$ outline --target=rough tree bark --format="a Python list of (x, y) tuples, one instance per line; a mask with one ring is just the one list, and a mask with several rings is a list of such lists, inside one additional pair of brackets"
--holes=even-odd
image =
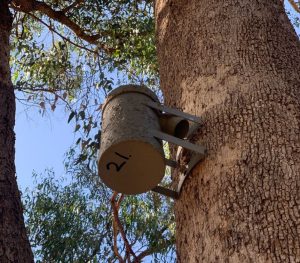
[(25, 229), (21, 202), (16, 180), (14, 160), (15, 158), (15, 136), (14, 132), (15, 116), (15, 97), (13, 87), (11, 80), (9, 62), (9, 39), (12, 22), (12, 18), (8, 8), (8, 1), (2, 0), (0, 2), (0, 262), (33, 262), (33, 257)]
[(300, 48), (299, 41), (287, 17), (281, 0), (252, 1), (248, 0), (189, 0), (157, 0), (155, 8), (157, 33), (157, 44), (160, 70), (161, 84), (167, 104), (178, 107), (190, 113), (203, 117), (205, 124), (195, 139), (197, 143), (206, 145), (209, 153), (205, 161), (197, 166), (191, 174), (184, 186), (182, 194), (175, 206), (176, 213), (178, 262), (300, 262), (300, 76)]

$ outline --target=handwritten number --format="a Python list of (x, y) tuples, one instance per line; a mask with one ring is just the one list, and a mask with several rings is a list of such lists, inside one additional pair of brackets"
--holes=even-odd
[(123, 162), (119, 165), (118, 166), (115, 162), (111, 162), (107, 164), (107, 167), (106, 165), (107, 170), (110, 170), (110, 166), (112, 166), (113, 165), (118, 173), (121, 169), (126, 163), (127, 162)]
[(129, 160), (129, 159), (131, 156), (130, 154), (129, 157), (127, 157), (117, 152), (115, 152), (115, 154), (124, 159)]
[[(114, 166), (116, 171), (119, 172), (121, 169), (126, 163), (126, 161), (122, 162), (119, 166), (117, 163), (113, 162), (106, 163), (108, 164), (106, 166), (107, 170), (110, 170), (112, 165), (113, 166)], [(130, 160), (128, 159), (132, 156), (130, 154), (129, 157), (127, 157), (117, 152), (115, 152), (116, 155), (123, 159), (128, 160)]]

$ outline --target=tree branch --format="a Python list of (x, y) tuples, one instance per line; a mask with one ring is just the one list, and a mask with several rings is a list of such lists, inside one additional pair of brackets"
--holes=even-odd
[(29, 90), (31, 89), (23, 89), (20, 87), (15, 86), (14, 88), (25, 93), (31, 94), (35, 94), (37, 91), (41, 92), (45, 92), (50, 93), (54, 95), (58, 98), (64, 102), (69, 110), (72, 110), (72, 107), (66, 99), (55, 92), (57, 90), (53, 90), (41, 88), (36, 88)]
[[(141, 262), (144, 257), (149, 256), (155, 253), (156, 252), (158, 252), (158, 250), (154, 248), (148, 248), (142, 252), (138, 255), (136, 260), (137, 262)], [(162, 246), (165, 247), (169, 245), (167, 244), (171, 241), (170, 240), (166, 240), (164, 245)]]
[[(118, 226), (113, 212), (113, 222), (112, 227), (113, 225), (113, 250), (115, 254), (119, 260), (120, 263), (125, 263), (125, 261), (124, 261), (119, 253), (117, 243), (118, 230)], [(111, 202), (115, 201), (115, 199), (118, 194), (117, 192), (114, 192), (111, 198)], [(119, 208), (120, 207), (117, 207), (117, 211)], [(115, 203), (114, 204), (115, 206)]]
[[(126, 262), (126, 258), (124, 261), (120, 254), (118, 250), (117, 241), (118, 231), (119, 233), (118, 228), (116, 220), (114, 214), (113, 215), (113, 225), (112, 223), (113, 229), (113, 250), (115, 254), (119, 260), (120, 263), (124, 263)], [(111, 196), (111, 200), (115, 200), (116, 196), (117, 196), (117, 192), (114, 192), (112, 198)], [(117, 206), (117, 209), (119, 209), (119, 206)]]
[(100, 34), (92, 35), (88, 35), (75, 23), (68, 17), (67, 17), (63, 11), (56, 11), (46, 4), (45, 3), (36, 1), (34, 6), (35, 6), (34, 12), (35, 11), (39, 11), (45, 14), (52, 19), (65, 25), (71, 29), (77, 36), (86, 41), (92, 44), (97, 44), (97, 40), (102, 36)]
[[(149, 248), (148, 248), (140, 253), (137, 257), (137, 262), (140, 262), (143, 258), (152, 254), (158, 251), (157, 248), (151, 247)], [(160, 230), (159, 233), (161, 235), (162, 235), (164, 231), (168, 229), (168, 227), (166, 226)], [(168, 239), (167, 241), (165, 240), (163, 245), (159, 247), (160, 249), (163, 248), (168, 245)]]
[(118, 211), (120, 204), (123, 199), (123, 195), (122, 194), (116, 203), (116, 201), (115, 199), (118, 194), (117, 192), (114, 192), (113, 196), (111, 198), (111, 204), (113, 211), (114, 221), (115, 219), (116, 224), (124, 242), (126, 249), (134, 258), (136, 263), (137, 257), (132, 249), (127, 238), (123, 227), (121, 222), (119, 218)]
[(113, 243), (113, 250), (118, 259), (120, 263), (125, 263), (125, 261), (124, 261), (119, 253), (117, 243), (118, 229), (117, 224), (114, 218), (113, 220), (113, 240), (114, 238)]
[(75, 7), (80, 4), (84, 2), (84, 0), (76, 0), (74, 3), (67, 7), (62, 10), (63, 13), (67, 13), (68, 12)]
[[(38, 11), (46, 15), (50, 18), (66, 26), (74, 32), (76, 36), (88, 42), (88, 43), (96, 45), (106, 51), (110, 53), (112, 50), (105, 45), (98, 42), (98, 41), (103, 34), (88, 35), (79, 25), (74, 22), (65, 14), (64, 10), (60, 11), (53, 10), (50, 6), (43, 2), (38, 1), (34, 0), (12, 0), (12, 4), (11, 7), (18, 11), (21, 11), (29, 14), (31, 12)], [(77, 1), (68, 7), (74, 7), (82, 1)], [(69, 11), (69, 9), (66, 10)]]
[(28, 13), (31, 17), (38, 21), (47, 27), (48, 29), (56, 34), (64, 40), (77, 47), (85, 50), (89, 52), (94, 53), (97, 55), (99, 55), (97, 51), (87, 48), (78, 44), (74, 42), (68, 38), (67, 38), (54, 29), (53, 27), (49, 25), (39, 18), (34, 15), (35, 14)]
[(291, 5), (296, 12), (300, 13), (300, 8), (298, 4), (299, 3), (297, 3), (293, 0), (288, 0)]

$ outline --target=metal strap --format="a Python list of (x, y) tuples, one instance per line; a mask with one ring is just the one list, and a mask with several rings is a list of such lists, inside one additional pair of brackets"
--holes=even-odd
[(165, 196), (170, 197), (174, 199), (178, 199), (178, 197), (179, 197), (177, 192), (173, 190), (159, 186), (157, 186), (153, 188), (152, 191), (159, 193)]
[(153, 136), (159, 139), (167, 141), (174, 144), (190, 150), (195, 152), (203, 156), (203, 158), (206, 154), (206, 148), (202, 146), (193, 144), (185, 140), (180, 139), (176, 137), (172, 136), (157, 130), (153, 130), (150, 132), (154, 135)]
[(170, 114), (180, 117), (181, 117), (187, 120), (201, 124), (203, 123), (201, 119), (198, 117), (181, 111), (176, 109), (170, 108), (159, 103), (152, 101), (150, 101), (146, 103), (146, 105), (154, 109)]
[(176, 161), (165, 158), (165, 161), (166, 165), (171, 167), (176, 168), (178, 167), (178, 163)]

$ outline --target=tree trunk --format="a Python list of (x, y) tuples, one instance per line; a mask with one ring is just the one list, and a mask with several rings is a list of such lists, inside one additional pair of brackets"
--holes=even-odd
[(300, 262), (300, 70), (300, 48), (299, 41), (287, 17), (281, 0), (252, 1), (248, 0), (157, 0), (155, 8), (157, 33), (157, 43), (161, 83), (166, 103), (203, 118), (204, 126), (195, 138), (196, 143), (206, 145), (208, 149), (208, 157), (194, 169), (185, 183), (181, 196), (175, 206), (176, 213), (178, 262)]
[(14, 160), (15, 156), (15, 137), (14, 133), (15, 115), (15, 97), (12, 83), (10, 79), (9, 54), (9, 39), (12, 22), (12, 18), (8, 8), (8, 1), (2, 0), (0, 2), (0, 262), (33, 262), (33, 257), (25, 229), (20, 196), (16, 181)]

